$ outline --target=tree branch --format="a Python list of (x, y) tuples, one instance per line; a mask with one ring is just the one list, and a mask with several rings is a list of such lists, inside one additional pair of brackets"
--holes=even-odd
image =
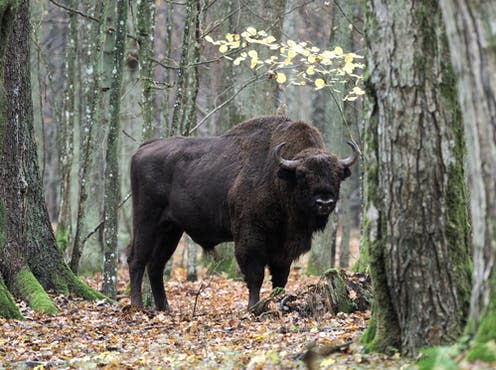
[(358, 34), (363, 35), (363, 32), (356, 27), (354, 23), (350, 20), (341, 7), (337, 1), (338, 0), (333, 0), (334, 3), (338, 9), (342, 14), (344, 17), (352, 26)]
[(61, 4), (54, 0), (49, 0), (50, 2), (56, 6), (61, 8), (71, 13), (79, 15), (89, 19), (96, 22), (100, 23), (100, 19), (94, 17), (78, 10), (76, 9), (71, 8), (65, 5)]
[[(81, 245), (85, 245), (83, 244), (93, 235), (104, 225), (105, 221), (106, 220), (101, 220), (98, 224), (93, 230), (89, 232), (81, 242)], [(120, 209), (127, 201), (131, 196), (133, 194), (129, 193), (128, 193), (124, 199), (118, 204), (117, 209)]]
[(228, 99), (218, 106), (217, 106), (211, 111), (196, 125), (187, 133), (184, 133), (190, 135), (196, 130), (200, 127), (215, 113), (229, 103), (243, 90), (250, 85), (259, 80), (267, 75), (265, 72), (263, 75), (258, 75), (248, 80)]

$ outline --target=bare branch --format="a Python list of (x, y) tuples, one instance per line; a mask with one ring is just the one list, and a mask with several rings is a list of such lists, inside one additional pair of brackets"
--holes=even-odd
[(348, 23), (352, 25), (352, 26), (358, 34), (363, 35), (363, 32), (356, 27), (354, 23), (350, 20), (341, 7), (337, 1), (338, 0), (333, 0), (334, 3), (339, 10), (347, 21), (348, 21)]
[[(81, 242), (81, 245), (84, 245), (87, 240), (93, 235), (104, 225), (105, 221), (106, 220), (101, 220), (93, 230), (89, 232)], [(133, 194), (129, 193), (128, 193), (125, 198), (121, 201), (117, 207), (119, 209), (124, 205), (131, 196)]]
[(196, 130), (200, 127), (215, 113), (229, 103), (242, 91), (247, 87), (262, 78), (267, 76), (267, 72), (262, 75), (258, 75), (246, 81), (231, 97), (218, 106), (216, 107), (211, 111), (196, 125), (186, 134), (190, 135)]
[(99, 23), (100, 21), (99, 19), (80, 11), (76, 9), (71, 8), (65, 5), (61, 4), (54, 0), (49, 0), (50, 2), (56, 6), (61, 8), (71, 13), (76, 14), (82, 16), (91, 20)]

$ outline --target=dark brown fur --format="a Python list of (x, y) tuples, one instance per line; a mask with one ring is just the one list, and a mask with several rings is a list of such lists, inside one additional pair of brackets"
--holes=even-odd
[[(162, 277), (164, 266), (174, 251), (183, 231), (206, 250), (212, 250), (218, 243), (234, 240), (236, 258), (249, 288), (249, 306), (259, 301), (259, 292), (263, 279), (265, 265), (269, 266), (274, 287), (285, 287), (290, 267), (293, 260), (310, 249), (312, 232), (323, 229), (339, 195), (340, 182), (350, 174), (349, 168), (343, 166), (336, 156), (325, 151), (321, 135), (314, 127), (302, 122), (293, 122), (281, 115), (257, 118), (241, 123), (221, 136), (205, 138), (189, 138), (179, 137), (151, 141), (142, 145), (132, 158), (131, 169), (134, 238), (128, 260), (130, 273), (132, 305), (142, 306), (141, 287), (144, 268), (148, 269), (152, 290), (157, 308), (162, 310), (168, 308)], [(280, 165), (273, 148), (284, 142), (280, 155), (285, 159), (301, 159), (301, 165), (294, 169), (287, 169)], [(334, 199), (333, 206), (324, 212), (316, 208), (317, 199)]]

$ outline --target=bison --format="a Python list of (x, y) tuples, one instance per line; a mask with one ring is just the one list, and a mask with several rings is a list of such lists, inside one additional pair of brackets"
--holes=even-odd
[(270, 269), (273, 287), (285, 287), (292, 261), (310, 249), (312, 234), (323, 229), (338, 200), (341, 181), (350, 176), (350, 167), (358, 157), (357, 148), (352, 144), (353, 153), (347, 159), (340, 159), (325, 150), (323, 140), (317, 129), (306, 123), (279, 116), (267, 116), (245, 121), (218, 137), (177, 137), (153, 140), (143, 143), (131, 159), (131, 184), (133, 203), (133, 240), (128, 258), (132, 305), (142, 307), (141, 286), (146, 265), (157, 310), (167, 310), (168, 306), (163, 281), (164, 266), (175, 250), (184, 231), (207, 252), (221, 242), (234, 241), (236, 259), (247, 284), (249, 292), (248, 308), (258, 302), (266, 264)]

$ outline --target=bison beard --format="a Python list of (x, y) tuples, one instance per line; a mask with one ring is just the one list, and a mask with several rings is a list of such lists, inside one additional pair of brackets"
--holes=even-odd
[(258, 302), (266, 264), (270, 269), (273, 287), (285, 287), (292, 261), (310, 249), (312, 233), (323, 229), (338, 199), (341, 181), (350, 175), (349, 168), (358, 158), (357, 150), (352, 144), (353, 154), (345, 159), (339, 159), (333, 154), (326, 152), (321, 135), (315, 128), (303, 122), (294, 122), (280, 115), (257, 118), (241, 123), (221, 136), (203, 138), (177, 137), (144, 142), (131, 159), (131, 183), (133, 202), (133, 240), (128, 258), (131, 287), (131, 303), (136, 306), (142, 307), (141, 288), (146, 265), (156, 306), (160, 310), (167, 310), (168, 306), (163, 281), (164, 266), (175, 250), (184, 231), (204, 249), (211, 250), (220, 242), (234, 241), (236, 258), (249, 290), (249, 308)]

